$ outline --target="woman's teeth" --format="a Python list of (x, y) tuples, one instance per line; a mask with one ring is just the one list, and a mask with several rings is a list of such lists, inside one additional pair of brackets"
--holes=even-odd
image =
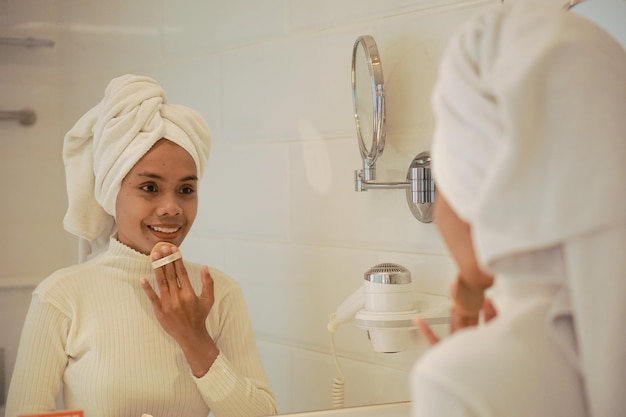
[(179, 227), (171, 228), (163, 227), (151, 226), (152, 229), (158, 232), (165, 233), (173, 233), (179, 230)]

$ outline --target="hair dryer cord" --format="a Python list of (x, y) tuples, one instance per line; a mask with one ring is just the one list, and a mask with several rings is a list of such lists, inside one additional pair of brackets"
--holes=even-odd
[(336, 368), (339, 375), (333, 378), (333, 393), (332, 391), (333, 399), (333, 408), (343, 408), (345, 396), (344, 391), (344, 376), (341, 370), (336, 353), (335, 349), (334, 340), (334, 332), (330, 331), (330, 342), (331, 350)]

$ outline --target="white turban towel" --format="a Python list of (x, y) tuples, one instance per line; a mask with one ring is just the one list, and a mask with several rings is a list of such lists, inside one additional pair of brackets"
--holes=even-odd
[(68, 198), (68, 208), (64, 220), (64, 228), (81, 239), (81, 260), (104, 249), (108, 243), (109, 237), (116, 231), (115, 216), (116, 199), (123, 179), (132, 168), (159, 140), (164, 138), (184, 148), (191, 156), (195, 162), (199, 178), (201, 178), (208, 158), (210, 147), (209, 129), (205, 120), (194, 110), (184, 106), (168, 103), (163, 88), (152, 78), (129, 74), (113, 79), (107, 86), (102, 101), (82, 116), (65, 136), (63, 150)]
[[(626, 333), (623, 322), (626, 315), (626, 52), (615, 39), (590, 21), (567, 11), (520, 2), (495, 8), (472, 19), (452, 38), (442, 60), (439, 77), (433, 93), (433, 103), (436, 125), (432, 149), (433, 171), (438, 190), (460, 217), (469, 223), (479, 264), (499, 278), (501, 265), (513, 265), (512, 259), (558, 255), (549, 263), (561, 265), (551, 269), (563, 271), (563, 291), (554, 298), (554, 309), (571, 320), (575, 335), (573, 347), (584, 381), (589, 414), (594, 417), (626, 416)], [(539, 263), (530, 262), (531, 268), (541, 269)]]

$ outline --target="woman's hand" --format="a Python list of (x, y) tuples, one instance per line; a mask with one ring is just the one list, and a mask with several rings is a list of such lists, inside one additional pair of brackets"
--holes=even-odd
[[(450, 285), (450, 292), (453, 302), (451, 313), (450, 334), (451, 334), (461, 329), (478, 325), (482, 313), (485, 323), (496, 317), (497, 312), (491, 300), (484, 296), (484, 290), (475, 288), (468, 287), (460, 276)], [(426, 337), (428, 341), (432, 344), (438, 343), (440, 339), (433, 331), (426, 321), (418, 317), (416, 323), (418, 327)]]
[(454, 303), (451, 314), (451, 333), (463, 328), (475, 326), (479, 323), (481, 313), (483, 314), (485, 321), (489, 321), (497, 315), (495, 308), (490, 299), (484, 297), (484, 289), (480, 288), (473, 288), (466, 285), (463, 279), (459, 277), (450, 286), (450, 291), (451, 297)]
[[(182, 258), (154, 269), (159, 295), (155, 291), (146, 278), (142, 278), (141, 283), (142, 287), (152, 304), (157, 319), (165, 331), (176, 340), (185, 355), (194, 375), (201, 376), (206, 373), (220, 352), (206, 329), (206, 320), (214, 302), (213, 280), (206, 266), (201, 268), (202, 289), (200, 295), (196, 295), (191, 285)], [(161, 242), (155, 246), (150, 256), (152, 261), (160, 259), (179, 251), (176, 246)]]

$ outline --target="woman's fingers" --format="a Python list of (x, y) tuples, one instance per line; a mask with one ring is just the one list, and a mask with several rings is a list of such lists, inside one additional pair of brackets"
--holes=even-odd
[[(190, 281), (188, 277), (187, 271), (184, 265), (183, 261), (181, 256), (181, 258), (173, 262), (172, 267), (173, 267), (177, 285), (179, 289), (194, 292)], [(178, 248), (174, 248), (174, 250), (179, 251)]]
[(482, 308), (484, 301), (484, 290), (479, 288), (469, 287), (461, 276), (457, 276), (456, 280), (451, 283), (449, 289), (450, 295), (457, 309), (467, 316), (477, 316)]
[(427, 322), (418, 316), (415, 320), (415, 322), (418, 327), (424, 335), (430, 344), (433, 345), (439, 342), (439, 338), (434, 332)]
[(165, 245), (160, 248), (162, 259), (165, 259), (171, 256), (172, 257), (168, 259), (174, 260), (159, 268), (159, 269), (163, 271), (165, 276), (165, 281), (167, 282), (168, 288), (171, 292), (179, 289), (180, 285), (178, 273), (176, 266), (177, 263), (182, 264), (182, 259), (177, 257), (180, 252), (175, 246), (165, 246)]
[[(497, 311), (491, 299), (482, 294), (473, 295), (470, 305), (474, 308), (478, 305), (480, 306), (476, 312), (468, 312), (463, 303), (464, 299), (459, 300), (457, 291), (460, 287), (457, 280), (451, 286), (452, 297), (455, 302), (451, 309), (450, 330), (451, 334), (457, 331), (465, 328), (478, 326), (482, 315), (484, 322), (488, 322), (497, 316)], [(435, 344), (441, 340), (433, 331), (426, 321), (419, 317), (415, 319), (415, 323), (427, 339), (430, 344)], [(479, 304), (479, 298), (482, 303)]]
[(154, 247), (150, 255), (157, 283), (161, 296), (166, 296), (170, 293), (174, 293), (181, 288), (180, 275), (182, 270), (186, 277), (186, 272), (184, 269), (181, 253), (177, 247), (170, 243), (166, 242), (159, 242)]
[(201, 269), (202, 289), (199, 297), (205, 304), (209, 306), (209, 308), (213, 306), (214, 300), (214, 283), (213, 279), (210, 274), (209, 270), (207, 266), (203, 266)]
[(160, 301), (159, 297), (150, 284), (147, 278), (143, 277), (140, 279), (140, 283), (144, 291), (153, 305), (157, 305), (160, 306)]
[(491, 299), (489, 298), (485, 298), (482, 310), (483, 314), (484, 322), (488, 322), (497, 316), (497, 311)]

